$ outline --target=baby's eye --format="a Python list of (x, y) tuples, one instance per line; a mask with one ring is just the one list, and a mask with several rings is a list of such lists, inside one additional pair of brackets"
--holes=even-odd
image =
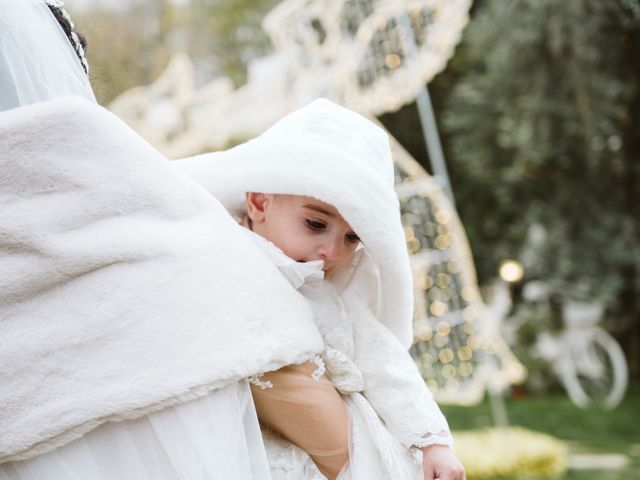
[(320, 231), (325, 229), (326, 228), (326, 224), (322, 222), (310, 219), (305, 219), (305, 223), (307, 227), (315, 231)]
[(350, 234), (347, 234), (346, 237), (347, 242), (352, 244), (360, 242), (360, 238), (354, 233)]

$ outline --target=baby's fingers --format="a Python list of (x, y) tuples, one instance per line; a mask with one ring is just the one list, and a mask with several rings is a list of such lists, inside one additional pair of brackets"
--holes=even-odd
[[(443, 469), (435, 474), (434, 479), (443, 480), (466, 480), (466, 475), (463, 467), (461, 466), (455, 466), (447, 467)], [(431, 480), (426, 478), (425, 478), (425, 480)]]
[(424, 480), (466, 480), (464, 468), (459, 460), (452, 451), (450, 447), (439, 445), (434, 445), (423, 448), (423, 458)]

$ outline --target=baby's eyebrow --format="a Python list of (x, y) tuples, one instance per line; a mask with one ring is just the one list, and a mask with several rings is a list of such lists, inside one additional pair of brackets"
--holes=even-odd
[(303, 207), (304, 208), (310, 209), (326, 215), (330, 217), (335, 217), (335, 213), (332, 212), (322, 207), (310, 204), (304, 204)]

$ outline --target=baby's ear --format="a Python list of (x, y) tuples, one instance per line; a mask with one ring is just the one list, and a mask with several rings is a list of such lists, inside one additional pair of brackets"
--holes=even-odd
[(267, 194), (255, 192), (246, 192), (246, 203), (247, 213), (250, 219), (254, 223), (258, 223), (264, 220), (265, 216), (265, 208), (269, 197)]

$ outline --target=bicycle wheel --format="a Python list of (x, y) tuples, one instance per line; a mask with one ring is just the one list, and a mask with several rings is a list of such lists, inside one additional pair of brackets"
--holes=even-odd
[(614, 338), (601, 328), (594, 327), (584, 342), (572, 347), (569, 353), (574, 368), (565, 370), (562, 380), (572, 401), (579, 406), (597, 405), (607, 408), (615, 408), (623, 398), (627, 387), (628, 375), (627, 363), (621, 348)]

